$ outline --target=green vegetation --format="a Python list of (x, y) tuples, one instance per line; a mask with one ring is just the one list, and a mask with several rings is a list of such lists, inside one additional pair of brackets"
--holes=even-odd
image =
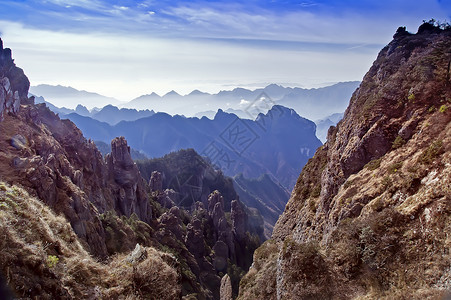
[(316, 201), (315, 200), (311, 198), (312, 199), (309, 199), (308, 203), (309, 207), (312, 212), (316, 213), (317, 209), (316, 205)]
[(372, 171), (378, 169), (380, 166), (382, 158), (380, 158), (372, 160), (365, 165), (364, 168), (366, 168)]
[(392, 145), (392, 149), (397, 149), (403, 146), (406, 142), (401, 136), (397, 136), (393, 142)]
[(321, 190), (321, 185), (317, 184), (319, 185), (317, 185), (313, 188), (311, 193), (310, 196), (316, 198), (320, 196)]
[(437, 140), (432, 143), (426, 150), (424, 150), (420, 156), (419, 161), (420, 162), (424, 164), (429, 164), (433, 162), (437, 157), (443, 153), (444, 153), (443, 144), (442, 140)]
[(415, 98), (415, 96), (412, 92), (408, 97), (408, 100), (414, 102)]
[(444, 104), (439, 108), (439, 112), (444, 113), (448, 110), (448, 106), (445, 104)]
[(51, 268), (55, 267), (58, 263), (59, 262), (59, 258), (56, 256), (52, 255), (48, 255), (47, 260), (47, 267)]
[(383, 187), (386, 189), (392, 185), (392, 178), (391, 180), (390, 176), (386, 175), (388, 176), (384, 176), (381, 183), (382, 183)]
[(394, 163), (390, 166), (388, 171), (389, 171), (390, 174), (393, 174), (399, 171), (400, 167), (401, 168), (403, 164), (402, 160), (401, 162)]

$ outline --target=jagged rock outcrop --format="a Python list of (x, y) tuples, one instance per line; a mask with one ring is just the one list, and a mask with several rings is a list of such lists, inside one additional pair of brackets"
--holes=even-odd
[(191, 221), (187, 226), (187, 232), (185, 240), (185, 244), (186, 244), (188, 249), (194, 256), (197, 259), (204, 257), (206, 253), (205, 244), (204, 233), (203, 235), (204, 229), (202, 225), (202, 221), (197, 217), (193, 217)]
[(137, 293), (144, 299), (172, 300), (181, 298), (181, 281), (176, 260), (168, 254), (151, 247), (136, 247), (131, 263), (125, 254), (117, 255), (104, 262), (97, 261), (81, 245), (69, 222), (62, 216), (57, 214), (40, 200), (31, 196), (23, 189), (15, 185), (11, 186), (0, 180), (0, 202), (1, 206), (0, 223), (0, 250), (2, 254), (0, 258), (0, 299), (119, 299), (123, 298), (136, 299)]
[(3, 118), (3, 113), (18, 113), (21, 102), (22, 101), (27, 103), (33, 101), (28, 99), (28, 91), (30, 84), (22, 69), (16, 67), (12, 55), (11, 49), (7, 48), (4, 49), (2, 40), (0, 38), (0, 122)]
[(178, 197), (177, 193), (173, 190), (171, 189), (167, 189), (163, 191), (165, 192), (158, 192), (156, 197), (158, 202), (163, 207), (168, 209), (176, 205), (175, 202), (177, 201)]
[(130, 265), (135, 265), (144, 260), (148, 257), (148, 254), (146, 249), (140, 245), (138, 244), (137, 243), (133, 251), (128, 255), (126, 259), (127, 263), (132, 264)]
[(13, 94), (17, 93), (20, 100), (26, 102), (23, 104), (28, 104), (28, 90), (30, 86), (30, 83), (28, 79), (25, 75), (22, 69), (17, 67), (14, 62), (12, 58), (12, 53), (11, 49), (7, 48), (3, 48), (3, 42), (0, 38), (0, 73), (2, 78), (8, 78), (10, 86), (4, 90), (9, 90)]
[(149, 182), (149, 187), (151, 191), (163, 191), (163, 181), (161, 172), (155, 171), (153, 171)]
[(450, 78), (451, 50), (451, 28), (441, 29), (433, 24), (425, 22), (415, 35), (399, 28), (392, 42), (382, 50), (352, 98), (342, 121), (329, 129), (327, 143), (318, 150), (302, 171), (283, 214), (276, 224), (272, 238), (255, 252), (253, 267), (241, 282), (239, 299), (326, 299), (375, 298), (392, 299), (405, 297), (411, 299), (436, 298), (443, 296), (449, 286), (450, 255), (441, 250), (449, 248), (450, 240), (446, 233), (451, 229), (450, 183), (451, 175), (451, 83)]
[(124, 137), (119, 137), (112, 140), (111, 145), (112, 152), (105, 157), (111, 175), (118, 187), (113, 191), (116, 197), (115, 207), (124, 215), (130, 217), (132, 213), (136, 213), (140, 219), (146, 222), (150, 222), (152, 211), (148, 200), (145, 183), (139, 172), (138, 168), (133, 161), (130, 154), (130, 149)]
[(234, 245), (232, 229), (230, 225), (227, 221), (225, 216), (224, 207), (224, 203), (223, 198), (219, 192), (220, 191), (215, 191), (208, 197), (208, 213), (213, 223), (216, 240), (216, 244), (212, 247), (215, 253), (214, 264), (215, 268), (219, 271), (227, 270), (227, 259), (231, 258), (231, 259), (235, 260), (235, 245)]

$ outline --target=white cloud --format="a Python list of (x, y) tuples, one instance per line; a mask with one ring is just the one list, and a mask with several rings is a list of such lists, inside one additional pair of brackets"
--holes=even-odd
[(244, 99), (241, 99), (240, 103), (238, 104), (242, 107), (247, 107), (250, 103), (251, 102)]
[(124, 100), (129, 100), (142, 94), (147, 94), (153, 91), (162, 94), (174, 89), (185, 94), (197, 89), (209, 92), (218, 92), (226, 83), (230, 86), (243, 86), (257, 82), (267, 83), (296, 82), (300, 85), (307, 85), (333, 81), (360, 80), (374, 59), (378, 50), (357, 52), (353, 51), (345, 51), (337, 52), (333, 49), (313, 51), (252, 47), (208, 40), (168, 39), (134, 36), (63, 33), (29, 29), (16, 23), (0, 22), (0, 27), (3, 31), (5, 46), (12, 48), (17, 65), (23, 68), (34, 86), (43, 83), (68, 85), (81, 89), (97, 92)]

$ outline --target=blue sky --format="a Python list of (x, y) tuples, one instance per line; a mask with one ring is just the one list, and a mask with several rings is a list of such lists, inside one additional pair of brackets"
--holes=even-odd
[(426, 0), (422, 1), (392, 0), (368, 1), (311, 1), (307, 0), (295, 1), (156, 1), (53, 0), (41, 1), (26, 0), (16, 1), (0, 0), (0, 32), (6, 46), (12, 48), (16, 63), (25, 70), (33, 85), (44, 83), (70, 85), (76, 88), (93, 91), (126, 100), (154, 91), (163, 94), (173, 89), (183, 94), (195, 89), (212, 92), (239, 86), (255, 88), (274, 82), (285, 85), (311, 87), (333, 82), (361, 79), (382, 47), (390, 41), (398, 26), (405, 26), (414, 33), (424, 19), (451, 20), (451, 1)]

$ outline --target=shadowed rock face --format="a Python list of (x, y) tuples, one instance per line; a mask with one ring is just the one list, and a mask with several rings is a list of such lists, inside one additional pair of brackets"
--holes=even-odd
[(3, 43), (0, 38), (0, 122), (3, 118), (3, 113), (17, 113), (19, 110), (21, 102), (26, 103), (30, 101), (27, 96), (28, 90), (30, 84), (27, 77), (24, 74), (22, 69), (16, 67), (12, 58), (11, 49), (7, 48), (3, 50)]
[(0, 38), (0, 77), (7, 77), (9, 81), (10, 85), (10, 89), (13, 94), (17, 91), (18, 95), (17, 95), (20, 100), (26, 102), (28, 101), (28, 90), (30, 86), (30, 83), (28, 79), (25, 75), (22, 69), (18, 68), (15, 64), (12, 58), (12, 54), (11, 49), (7, 48), (4, 49), (2, 40)]
[(148, 200), (145, 183), (141, 176), (137, 167), (132, 160), (130, 153), (130, 149), (124, 137), (119, 137), (112, 140), (111, 145), (111, 153), (106, 156), (106, 160), (108, 165), (109, 171), (117, 185), (116, 193), (116, 209), (128, 217), (130, 217), (132, 213), (136, 213), (140, 219), (146, 222), (149, 222), (151, 218), (151, 209)]
[(157, 171), (153, 171), (151, 175), (151, 177), (149, 181), (149, 187), (151, 191), (163, 191), (163, 182), (162, 175), (161, 173)]
[(400, 28), (392, 40), (380, 53), (351, 99), (342, 121), (329, 129), (327, 143), (318, 149), (301, 173), (284, 212), (275, 226), (272, 238), (254, 253), (254, 266), (241, 282), (239, 299), (330, 299), (377, 298), (393, 299), (404, 297), (415, 299), (428, 298), (441, 298), (449, 285), (449, 253), (443, 254), (441, 249), (449, 247), (449, 238), (445, 232), (451, 230), (450, 182), (451, 174), (451, 88), (450, 72), (451, 54), (451, 28), (441, 29), (430, 24), (420, 27), (418, 34), (411, 34)]

